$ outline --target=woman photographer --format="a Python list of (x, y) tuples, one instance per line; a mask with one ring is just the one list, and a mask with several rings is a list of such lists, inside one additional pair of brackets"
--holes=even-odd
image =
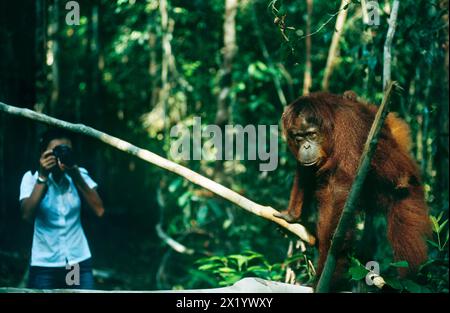
[(23, 176), (20, 188), (20, 195), (21, 211), (23, 218), (34, 223), (34, 231), (28, 284), (28, 288), (45, 289), (65, 288), (94, 289), (90, 249), (80, 221), (81, 196), (97, 216), (101, 217), (104, 213), (102, 201), (96, 190), (97, 185), (90, 177), (85, 169), (77, 166), (73, 160), (72, 151), (72, 142), (68, 134), (61, 130), (53, 129), (45, 132), (40, 141), (41, 154), (39, 162), (39, 170), (33, 174), (30, 170)]

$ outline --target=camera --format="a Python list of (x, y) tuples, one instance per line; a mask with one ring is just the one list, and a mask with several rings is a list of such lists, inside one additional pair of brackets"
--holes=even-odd
[(75, 161), (73, 155), (72, 149), (67, 145), (62, 144), (57, 146), (53, 149), (53, 155), (63, 164), (69, 167), (71, 167), (75, 165)]

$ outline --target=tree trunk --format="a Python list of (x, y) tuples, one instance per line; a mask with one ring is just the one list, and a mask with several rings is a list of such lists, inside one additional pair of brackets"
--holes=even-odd
[(307, 13), (306, 30), (306, 34), (305, 43), (306, 53), (305, 68), (303, 86), (303, 90), (302, 94), (305, 95), (309, 94), (312, 84), (312, 79), (311, 74), (312, 70), (311, 57), (311, 23), (313, 4), (313, 0), (306, 0), (307, 6)]
[(237, 50), (236, 39), (236, 23), (235, 19), (237, 11), (238, 1), (236, 0), (225, 0), (225, 12), (223, 28), (224, 34), (224, 46), (222, 50), (223, 59), (222, 67), (220, 71), (220, 78), (219, 82), (220, 88), (217, 105), (217, 109), (215, 123), (221, 127), (225, 125), (230, 120), (230, 111), (232, 79), (232, 68), (235, 55)]
[(339, 46), (339, 42), (342, 34), (346, 19), (347, 15), (347, 10), (346, 5), (347, 7), (348, 1), (346, 0), (342, 0), (340, 6), (339, 13), (336, 20), (335, 30), (332, 39), (328, 55), (327, 62), (322, 83), (322, 89), (326, 91), (329, 89), (329, 81), (335, 66), (337, 54)]
[(384, 53), (383, 76), (383, 90), (385, 89), (387, 84), (391, 79), (391, 52), (392, 42), (396, 27), (398, 10), (399, 6), (399, 0), (394, 0), (390, 16), (388, 21), (389, 25), (388, 31), (385, 42), (384, 47)]
[(168, 74), (169, 70), (170, 58), (172, 54), (170, 39), (169, 20), (168, 15), (167, 0), (160, 0), (160, 4), (159, 6), (161, 18), (162, 38), (162, 48), (163, 52), (161, 64), (161, 84), (162, 86), (160, 91), (159, 100), (162, 104), (163, 110), (163, 128), (166, 130), (169, 124), (168, 119), (168, 112), (167, 101), (169, 97), (170, 88), (170, 84), (168, 80)]
[[(219, 92), (217, 100), (217, 109), (215, 119), (215, 124), (219, 126), (224, 131), (226, 124), (230, 121), (231, 111), (231, 105), (232, 101), (231, 97), (232, 79), (232, 68), (235, 55), (237, 50), (236, 39), (236, 18), (238, 2), (237, 0), (225, 0), (225, 10), (223, 28), (223, 39), (224, 45), (222, 49), (223, 60), (221, 69), (219, 71)], [(223, 161), (217, 161), (214, 168), (213, 179), (220, 183), (229, 182), (230, 176), (225, 175)], [(231, 135), (224, 132), (225, 136)], [(232, 214), (229, 210), (227, 214), (232, 215)]]

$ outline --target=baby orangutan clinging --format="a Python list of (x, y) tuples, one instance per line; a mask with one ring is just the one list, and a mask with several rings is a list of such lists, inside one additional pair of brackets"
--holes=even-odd
[[(378, 107), (358, 102), (354, 93), (346, 93), (342, 96), (320, 92), (301, 97), (288, 106), (282, 116), (283, 130), (288, 142), (289, 147), (297, 161), (297, 166), (288, 209), (277, 216), (291, 223), (299, 220), (303, 207), (316, 200), (318, 211), (317, 236), (319, 243), (319, 252), (318, 275), (322, 272), (332, 238), (354, 179), (365, 142)], [(387, 215), (387, 236), (392, 246), (395, 259), (408, 261), (409, 270), (404, 270), (401, 275), (416, 270), (421, 263), (427, 259), (427, 249), (425, 239), (431, 232), (427, 209), (421, 184), (419, 169), (409, 154), (410, 142), (409, 128), (406, 123), (393, 114), (389, 114), (382, 129), (375, 154), (371, 163), (371, 168), (363, 187), (357, 207), (366, 212), (380, 212)], [(342, 247), (341, 257), (345, 257), (347, 247)]]

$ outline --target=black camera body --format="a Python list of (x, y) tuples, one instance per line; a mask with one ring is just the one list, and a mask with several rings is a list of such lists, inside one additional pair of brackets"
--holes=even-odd
[(56, 146), (53, 150), (53, 155), (63, 164), (69, 167), (75, 166), (75, 162), (72, 150), (68, 145), (63, 144)]

